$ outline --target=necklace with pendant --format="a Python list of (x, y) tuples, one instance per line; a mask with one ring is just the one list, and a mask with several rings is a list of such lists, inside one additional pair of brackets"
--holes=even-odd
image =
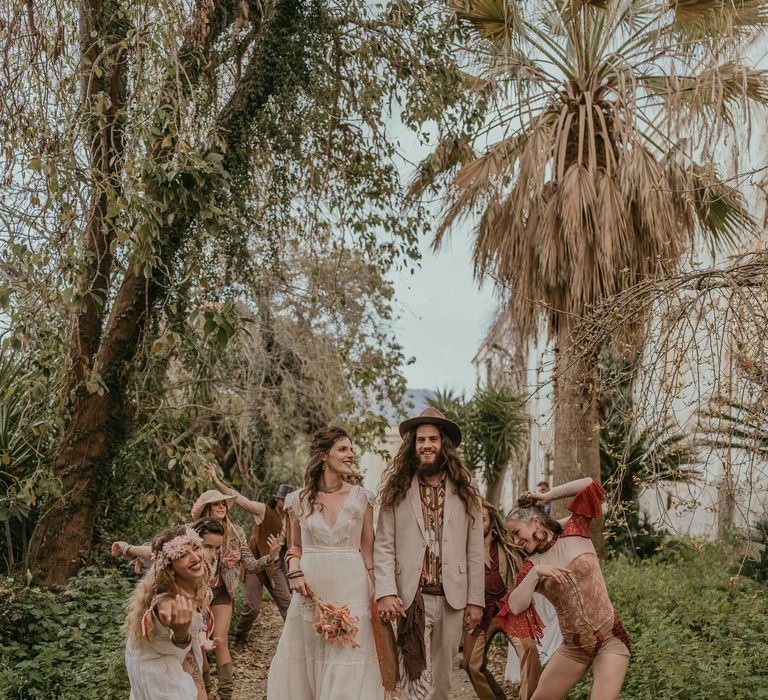
[(318, 491), (324, 493), (330, 494), (339, 491), (343, 487), (344, 483), (343, 481), (340, 481), (338, 485), (331, 487), (327, 487), (322, 484), (318, 483)]

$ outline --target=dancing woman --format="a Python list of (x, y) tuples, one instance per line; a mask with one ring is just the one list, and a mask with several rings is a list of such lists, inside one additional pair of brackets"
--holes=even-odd
[(278, 538), (270, 537), (268, 541), (269, 553), (257, 560), (249, 549), (244, 532), (231, 518), (229, 511), (229, 504), (237, 496), (224, 494), (214, 489), (203, 493), (191, 508), (192, 516), (196, 518), (210, 518), (221, 523), (224, 529), (224, 537), (219, 559), (220, 565), (217, 573), (211, 582), (212, 599), (211, 606), (214, 622), (213, 632), (218, 679), (218, 700), (231, 700), (234, 689), (234, 675), (228, 643), (228, 635), (232, 616), (233, 604), (237, 588), (239, 564), (242, 564), (247, 572), (259, 572), (275, 562), (279, 554), (280, 544)]
[[(354, 457), (352, 443), (346, 432), (340, 428), (328, 427), (315, 432), (310, 448), (310, 460), (305, 472), (305, 488), (287, 495), (284, 508), (289, 517), (287, 566), (289, 583), (293, 592), (282, 635), (270, 667), (267, 694), (269, 700), (382, 700), (384, 693), (375, 647), (370, 605), (373, 565), (373, 494), (344, 480), (353, 471)], [(358, 619), (354, 645), (331, 644), (312, 626), (318, 621), (314, 610), (306, 604), (313, 595), (336, 606), (346, 605)]]
[[(605, 492), (599, 484), (586, 477), (557, 487), (546, 493), (527, 492), (520, 500), (521, 506), (511, 511), (507, 520), (507, 528), (514, 541), (529, 555), (518, 576), (516, 588), (507, 596), (505, 606), (499, 614), (503, 628), (512, 636), (541, 636), (541, 622), (532, 605), (534, 590), (541, 593), (555, 606), (564, 642), (546, 665), (532, 700), (561, 700), (592, 666), (593, 673), (592, 700), (615, 700), (619, 697), (629, 660), (629, 639), (610, 601), (589, 531), (591, 520), (601, 516), (601, 507)], [(539, 506), (574, 495), (567, 507), (573, 515), (560, 521), (551, 519)]]
[[(487, 664), (489, 653), (498, 634), (504, 634), (498, 616), (504, 595), (512, 589), (523, 562), (520, 552), (511, 541), (497, 509), (490, 503), (484, 500), (482, 510), (485, 559), (484, 573), (485, 587), (485, 606), (482, 618), (473, 631), (467, 633), (464, 638), (463, 666), (480, 700), (506, 700), (506, 694), (494, 677)], [(541, 670), (541, 664), (535, 640), (529, 637), (506, 637), (519, 657), (521, 670), (519, 700), (529, 700), (537, 685)]]
[[(220, 551), (223, 542), (225, 531), (223, 525), (217, 520), (210, 518), (202, 518), (192, 523), (189, 527), (201, 536), (203, 552), (210, 570), (211, 579), (215, 580), (219, 565)], [(125, 541), (116, 541), (112, 544), (111, 551), (113, 556), (127, 560), (136, 564), (136, 572), (140, 573), (141, 563), (149, 567), (152, 557), (152, 541), (139, 545), (133, 545)]]
[(152, 565), (138, 584), (130, 600), (123, 630), (127, 638), (125, 661), (131, 687), (130, 700), (154, 700), (161, 697), (167, 700), (204, 700), (207, 696), (201, 679), (202, 655), (198, 634), (201, 627), (201, 613), (206, 603), (209, 573), (202, 549), (202, 540), (197, 533), (185, 526), (167, 530), (154, 539), (152, 547)]

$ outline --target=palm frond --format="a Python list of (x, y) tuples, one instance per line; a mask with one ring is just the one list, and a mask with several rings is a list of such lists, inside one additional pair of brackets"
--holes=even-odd
[(481, 39), (498, 44), (507, 44), (518, 31), (519, 11), (516, 2), (508, 0), (451, 0), (449, 7), (455, 14), (458, 20), (471, 26)]
[(717, 395), (707, 408), (699, 413), (699, 428), (702, 444), (715, 448), (740, 449), (768, 458), (768, 409), (762, 400), (750, 402)]
[(716, 40), (733, 36), (743, 31), (759, 29), (768, 26), (768, 2), (764, 0), (671, 0), (669, 7), (673, 14), (673, 21), (661, 31), (675, 32), (686, 38), (696, 40)]
[(466, 138), (459, 135), (451, 135), (440, 140), (430, 155), (420, 162), (417, 171), (406, 192), (406, 199), (413, 199), (421, 196), (425, 190), (434, 185), (437, 178), (451, 170), (455, 167), (466, 163), (474, 157), (474, 153)]
[(526, 142), (527, 133), (519, 132), (492, 145), (485, 153), (464, 165), (455, 176), (451, 184), (452, 197), (442, 217), (432, 246), (437, 249), (441, 244), (444, 235), (456, 219), (477, 203), (481, 197), (488, 194), (493, 188), (498, 186), (499, 177), (513, 167), (520, 157)]
[(638, 76), (638, 82), (652, 94), (659, 96), (666, 102), (667, 109), (678, 114), (682, 119), (689, 119), (689, 115), (705, 114), (723, 117), (731, 127), (736, 123), (732, 112), (734, 108), (743, 107), (750, 103), (762, 106), (768, 105), (768, 71), (750, 68), (734, 61), (729, 61), (720, 65), (707, 67), (696, 75), (682, 75), (660, 74)]

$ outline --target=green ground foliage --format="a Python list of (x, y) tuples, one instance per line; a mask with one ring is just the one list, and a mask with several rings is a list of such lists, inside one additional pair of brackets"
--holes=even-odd
[[(714, 544), (701, 547), (686, 541), (671, 542), (655, 558), (640, 560), (621, 557), (603, 563), (610, 594), (633, 641), (633, 655), (622, 698), (645, 700), (661, 698), (719, 700), (768, 698), (767, 584), (736, 574), (741, 560), (739, 548)], [(87, 568), (58, 594), (27, 586), (23, 579), (0, 579), (0, 700), (19, 700), (29, 698), (99, 700), (127, 697), (128, 690), (123, 661), (123, 641), (119, 630), (124, 606), (135, 580), (124, 564), (118, 569)], [(587, 699), (590, 677), (568, 696), (574, 700)]]

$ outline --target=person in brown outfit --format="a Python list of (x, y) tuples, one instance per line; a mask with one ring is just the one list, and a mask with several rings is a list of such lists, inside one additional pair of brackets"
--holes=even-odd
[[(284, 522), (283, 506), (285, 497), (296, 489), (290, 484), (281, 484), (270, 503), (265, 503), (248, 499), (220, 479), (214, 466), (207, 463), (205, 470), (212, 481), (221, 492), (236, 498), (236, 504), (253, 515), (254, 522), (248, 545), (256, 558), (269, 551), (267, 541), (270, 536), (276, 536), (284, 546)], [(291, 598), (291, 592), (282, 567), (282, 557), (285, 553), (282, 545), (280, 559), (260, 572), (245, 572), (244, 581), (244, 605), (234, 635), (236, 645), (244, 644), (261, 607), (264, 587), (266, 587), (276, 604), (284, 620)]]
[[(514, 588), (517, 576), (522, 566), (523, 560), (517, 548), (510, 540), (503, 522), (496, 508), (484, 500), (482, 509), (485, 560), (485, 606), (483, 616), (475, 629), (465, 635), (464, 644), (463, 666), (480, 700), (507, 700), (507, 696), (493, 676), (487, 665), (489, 652), (497, 634), (505, 634), (496, 615), (502, 606), (502, 600), (507, 593)], [(535, 689), (541, 673), (541, 664), (535, 640), (530, 638), (507, 637), (507, 641), (513, 646), (519, 657), (521, 678), (519, 696), (520, 700), (529, 700)]]
[(284, 515), (283, 508), (285, 497), (297, 489), (293, 485), (281, 484), (270, 501), (265, 506), (262, 520), (254, 513), (254, 524), (249, 542), (249, 546), (257, 558), (268, 551), (267, 539), (271, 535), (278, 536), (283, 544), (278, 562), (261, 572), (254, 574), (246, 571), (244, 581), (244, 605), (234, 633), (235, 644), (244, 644), (261, 607), (264, 588), (268, 590), (276, 604), (284, 621), (291, 599), (291, 593), (282, 564), (285, 552), (284, 539)]
[[(557, 486), (545, 494), (526, 492), (508, 516), (507, 529), (513, 541), (529, 555), (518, 574), (516, 586), (508, 595), (498, 616), (505, 631), (516, 636), (541, 637), (542, 622), (532, 605), (534, 592), (539, 592), (554, 605), (564, 642), (548, 662), (532, 700), (562, 700), (591, 667), (593, 673), (592, 700), (619, 700), (630, 657), (630, 640), (610, 600), (597, 555), (590, 536), (590, 523), (601, 516), (605, 491), (601, 485), (587, 477)], [(547, 516), (539, 506), (565, 497), (573, 497), (566, 507), (572, 512), (568, 518), (558, 521)]]

